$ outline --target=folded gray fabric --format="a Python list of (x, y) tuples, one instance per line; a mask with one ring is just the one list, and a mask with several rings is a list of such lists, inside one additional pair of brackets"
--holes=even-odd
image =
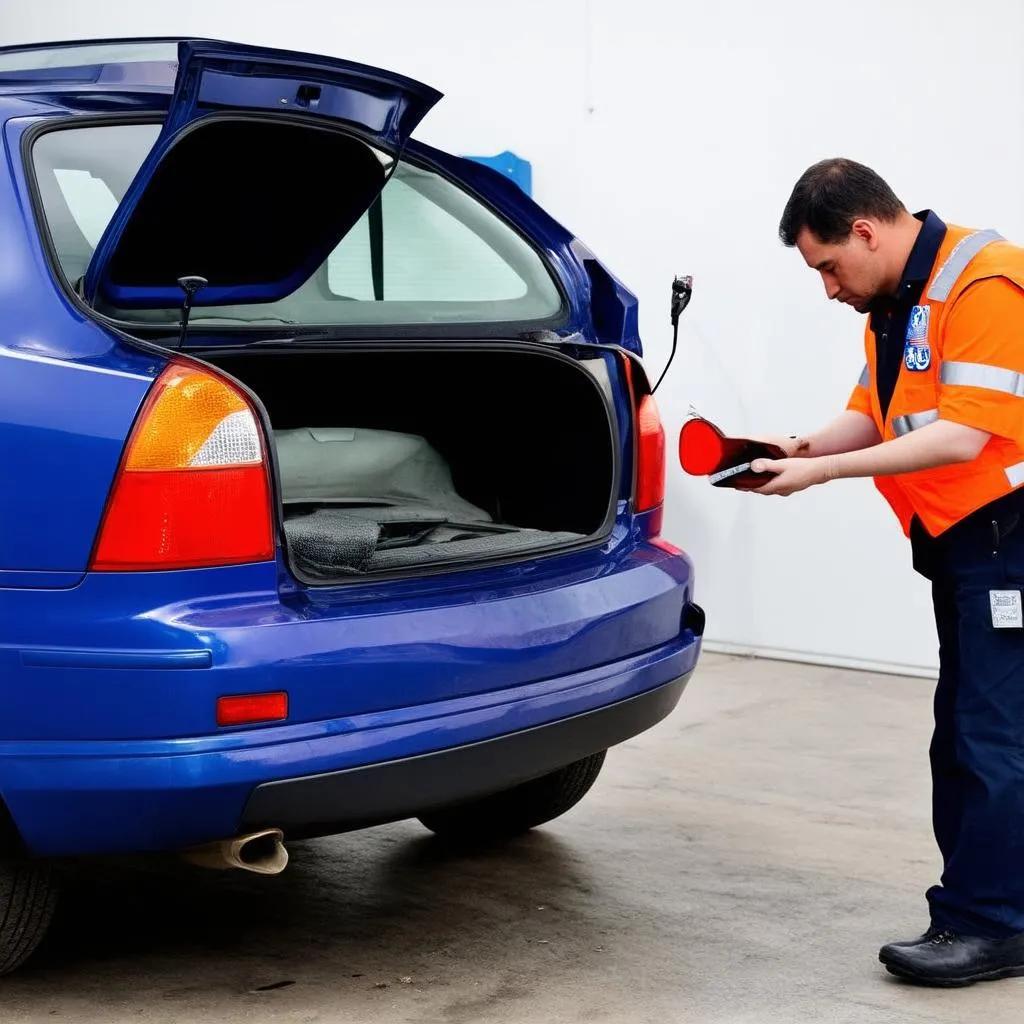
[(376, 550), (380, 534), (380, 524), (366, 518), (349, 514), (347, 510), (322, 509), (308, 515), (295, 517), (285, 522), (285, 533), (293, 555), (299, 565), (306, 571), (325, 576), (359, 572), (368, 564)]
[(480, 536), (474, 538), (388, 550), (378, 550), (364, 567), (365, 572), (385, 571), (395, 569), (463, 559), (473, 556), (496, 556), (506, 552), (513, 553), (554, 544), (563, 544), (583, 539), (581, 535), (563, 532), (549, 532), (533, 530), (523, 530), (514, 533)]
[(322, 509), (307, 515), (293, 517), (285, 522), (285, 530), (294, 560), (305, 573), (319, 577), (353, 576), (481, 556), (486, 557), (579, 540), (581, 535), (564, 532), (508, 529), (498, 533), (476, 531), (470, 526), (449, 526), (444, 524), (390, 537), (383, 534), (382, 525), (366, 517), (369, 510), (342, 510)]
[(421, 524), (426, 525), (447, 523), (452, 517), (451, 513), (442, 510), (408, 505), (383, 506), (379, 505), (345, 507), (345, 512), (354, 517), (364, 518), (382, 524)]

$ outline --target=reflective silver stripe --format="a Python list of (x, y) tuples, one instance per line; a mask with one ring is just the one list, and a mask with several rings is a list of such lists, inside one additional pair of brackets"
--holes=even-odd
[(867, 388), (870, 382), (870, 378), (868, 366), (865, 364), (859, 379), (858, 384), (860, 387)]
[(0, 358), (7, 358), (63, 368), (63, 369), (76, 370), (92, 373), (142, 381), (153, 381), (151, 376), (86, 364), (44, 356), (39, 354), (11, 349), (0, 348)]
[(1013, 487), (1017, 487), (1024, 483), (1024, 461), (1009, 467), (1005, 471), (1006, 475), (1010, 483)]
[(927, 294), (929, 300), (944, 302), (948, 297), (954, 285), (969, 263), (984, 247), (993, 242), (1002, 240), (1002, 236), (995, 230), (987, 229), (967, 236), (956, 245), (936, 276)]
[(1024, 397), (1024, 374), (1005, 368), (986, 364), (952, 361), (941, 364), (940, 379), (942, 384), (970, 386), (1002, 392), (1018, 397)]
[(892, 423), (895, 435), (899, 437), (937, 421), (939, 417), (937, 408), (925, 411), (894, 417)]

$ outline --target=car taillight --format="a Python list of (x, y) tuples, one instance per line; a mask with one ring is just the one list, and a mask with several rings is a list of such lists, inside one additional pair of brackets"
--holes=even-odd
[(202, 367), (172, 360), (155, 383), (131, 434), (106, 510), (91, 567), (93, 571), (141, 571), (208, 567), (270, 560), (275, 555), (270, 486), (262, 432), (258, 418), (243, 393), (230, 382)]
[(638, 444), (635, 506), (637, 512), (646, 512), (662, 506), (665, 494), (665, 458), (666, 436), (654, 397), (649, 394), (641, 398), (637, 411)]
[(646, 532), (650, 537), (656, 537), (660, 533), (665, 490), (665, 459), (666, 437), (658, 408), (653, 395), (649, 392), (639, 395), (631, 358), (623, 353), (621, 357), (624, 376), (634, 415), (637, 441), (634, 498), (634, 511), (640, 513), (655, 512), (649, 519)]

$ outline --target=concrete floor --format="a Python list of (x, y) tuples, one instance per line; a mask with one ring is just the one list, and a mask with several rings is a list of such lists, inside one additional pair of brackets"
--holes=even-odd
[(29, 966), (0, 985), (3, 1024), (63, 1020), (86, 1024), (126, 1021), (237, 1024), (241, 1022), (405, 1022), (535, 1024), (577, 1021), (723, 1024), (1020, 1022), (1023, 982), (1012, 981), (949, 992), (914, 989), (889, 979), (875, 959), (881, 942), (914, 934), (924, 926), (923, 889), (934, 880), (936, 861), (929, 830), (926, 756), (931, 714), (929, 683), (783, 664), (707, 657), (674, 715), (651, 732), (614, 751), (591, 795), (567, 816), (504, 850), (472, 857), (447, 852), (413, 823), (293, 847), (293, 866), (273, 880), (153, 864), (89, 866), (70, 875), (65, 903), (53, 935)]

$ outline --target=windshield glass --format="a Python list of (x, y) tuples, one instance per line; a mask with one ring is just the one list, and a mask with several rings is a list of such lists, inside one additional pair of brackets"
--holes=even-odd
[[(193, 308), (191, 323), (345, 325), (466, 324), (547, 320), (561, 312), (561, 296), (541, 257), (519, 234), (482, 204), (441, 175), (400, 160), (380, 196), (309, 279), (284, 299), (270, 303)], [(159, 134), (160, 126), (135, 124), (63, 128), (40, 135), (33, 148), (33, 161), (44, 215), (59, 265), (71, 285), (76, 286), (86, 271), (94, 249), (125, 192)], [(178, 309), (120, 311), (106, 307), (100, 311), (133, 322), (174, 324), (178, 319)]]

